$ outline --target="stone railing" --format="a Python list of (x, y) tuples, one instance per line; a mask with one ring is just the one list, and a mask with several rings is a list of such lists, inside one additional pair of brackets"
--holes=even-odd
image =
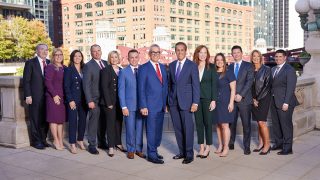
[[(21, 77), (5, 76), (0, 76), (0, 125), (0, 145), (2, 145), (16, 148), (25, 147), (30, 145), (28, 130), (27, 109), (23, 99), (22, 82)], [(293, 114), (294, 136), (295, 137), (299, 136), (316, 128), (316, 123), (320, 129), (320, 120), (316, 115), (316, 100), (312, 97), (317, 97), (317, 87), (315, 84), (315, 79), (311, 78), (299, 77), (297, 85), (296, 94), (301, 105), (297, 106)], [(165, 116), (164, 126), (163, 131), (173, 131), (173, 128), (170, 117), (167, 112)], [(252, 126), (253, 136), (257, 136), (257, 126), (256, 122), (252, 122)], [(242, 130), (241, 121), (239, 120), (238, 123), (237, 132), (242, 135)], [(268, 125), (272, 126), (270, 117), (268, 120)]]

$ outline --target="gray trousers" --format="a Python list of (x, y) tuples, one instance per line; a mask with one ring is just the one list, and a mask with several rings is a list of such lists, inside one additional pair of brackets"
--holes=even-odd
[(89, 109), (88, 115), (89, 117), (88, 124), (87, 135), (89, 146), (89, 148), (92, 148), (96, 147), (97, 143), (97, 132), (98, 126), (100, 115), (100, 108), (96, 103), (96, 107), (93, 109)]

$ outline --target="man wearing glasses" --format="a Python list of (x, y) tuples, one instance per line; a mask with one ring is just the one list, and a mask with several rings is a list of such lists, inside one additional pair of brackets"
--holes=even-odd
[(160, 146), (162, 137), (163, 122), (166, 105), (168, 89), (167, 76), (165, 66), (159, 63), (160, 55), (160, 47), (156, 44), (152, 44), (149, 50), (150, 61), (146, 63), (139, 68), (138, 79), (138, 99), (139, 108), (141, 113), (146, 119), (147, 148), (148, 161), (157, 164), (164, 164), (163, 157), (158, 152), (157, 148)]

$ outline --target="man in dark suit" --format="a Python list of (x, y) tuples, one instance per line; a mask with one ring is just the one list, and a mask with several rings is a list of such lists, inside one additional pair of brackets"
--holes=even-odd
[(164, 114), (166, 109), (168, 89), (167, 75), (166, 71), (165, 66), (159, 63), (160, 55), (160, 47), (156, 44), (150, 46), (149, 53), (150, 61), (146, 63), (139, 68), (138, 79), (138, 86), (139, 108), (142, 115), (146, 117), (146, 123), (147, 145), (148, 161), (158, 164), (163, 164), (164, 162), (162, 156), (158, 154), (157, 148), (159, 147), (161, 143), (163, 126)]
[(51, 62), (46, 58), (48, 55), (48, 46), (45, 44), (38, 44), (36, 48), (36, 57), (27, 61), (26, 61), (23, 74), (23, 79), (24, 95), (26, 103), (29, 107), (29, 115), (31, 138), (30, 137), (31, 142), (30, 145), (38, 149), (43, 149), (49, 146), (46, 141), (48, 129), (48, 124), (45, 118), (45, 98), (44, 94), (45, 90), (44, 81), (44, 68)]
[(172, 120), (175, 132), (177, 142), (179, 149), (179, 154), (173, 157), (173, 159), (180, 159), (184, 158), (182, 164), (187, 164), (192, 162), (194, 157), (193, 147), (194, 139), (194, 132), (193, 113), (197, 110), (200, 99), (200, 85), (198, 69), (197, 65), (193, 62), (187, 59), (186, 56), (187, 48), (186, 44), (182, 42), (178, 42), (175, 46), (175, 50), (178, 60), (173, 61), (169, 66), (169, 97), (168, 101), (170, 109), (170, 113)]
[(283, 50), (277, 50), (275, 55), (275, 59), (277, 66), (272, 68), (272, 75), (273, 77), (271, 93), (272, 97), (271, 107), (272, 123), (272, 127), (274, 135), (275, 144), (272, 148), (272, 150), (282, 150), (276, 154), (281, 155), (285, 155), (292, 154), (293, 133), (293, 129), (292, 116), (295, 106), (299, 104), (294, 93), (296, 87), (297, 77), (294, 68), (286, 62), (286, 52)]
[(99, 87), (100, 77), (100, 70), (106, 67), (107, 66), (107, 62), (101, 59), (102, 51), (101, 53), (101, 48), (99, 45), (95, 44), (90, 47), (92, 59), (89, 62), (84, 65), (83, 72), (83, 87), (86, 100), (87, 103), (89, 108), (89, 114), (88, 131), (87, 129), (88, 134), (88, 138), (89, 146), (88, 151), (92, 154), (99, 154), (99, 152), (96, 148), (97, 142), (96, 144), (96, 139), (98, 127), (100, 116), (100, 109), (99, 104), (100, 94), (99, 90), (100, 86)]
[(229, 145), (229, 149), (234, 149), (234, 144), (236, 136), (236, 131), (238, 116), (239, 112), (241, 118), (243, 129), (243, 138), (244, 154), (248, 156), (251, 152), (250, 148), (251, 134), (251, 108), (253, 101), (252, 94), (251, 90), (254, 78), (254, 70), (252, 64), (248, 62), (242, 60), (242, 56), (243, 54), (241, 46), (233, 46), (231, 52), (235, 62), (229, 66), (230, 70), (234, 72), (236, 79), (236, 85), (235, 108), (235, 114), (234, 121), (231, 125), (231, 137)]

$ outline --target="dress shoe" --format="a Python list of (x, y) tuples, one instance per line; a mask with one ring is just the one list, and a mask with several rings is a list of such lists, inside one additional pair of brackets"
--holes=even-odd
[(124, 148), (117, 145), (115, 147), (117, 148), (115, 149), (125, 153), (126, 152), (128, 151), (124, 149)]
[(132, 152), (128, 152), (127, 154), (127, 158), (130, 159), (134, 159), (134, 153)]
[(46, 142), (43, 143), (44, 147), (51, 147), (50, 144), (49, 144)]
[(172, 158), (176, 160), (178, 159), (182, 159), (186, 157), (185, 156), (180, 154), (176, 155)]
[(163, 156), (157, 153), (157, 158), (161, 160), (163, 159)]
[(293, 151), (291, 150), (283, 150), (277, 153), (279, 155), (286, 155), (293, 154)]
[(31, 146), (35, 148), (41, 150), (45, 149), (45, 146), (43, 144), (39, 143), (40, 144), (35, 144)]
[(77, 141), (77, 144), (81, 150), (86, 150), (86, 149), (82, 141)]
[(252, 151), (255, 152), (259, 152), (265, 147), (263, 146), (260, 148), (256, 148)]
[(234, 150), (234, 144), (229, 144), (229, 150)]
[(271, 147), (269, 147), (269, 149), (265, 152), (262, 151), (258, 154), (261, 155), (266, 155), (270, 153), (271, 149)]
[(88, 149), (88, 152), (92, 154), (97, 155), (99, 154), (99, 151), (94, 147), (92, 147)]
[(244, 151), (244, 155), (250, 155), (251, 153), (250, 149), (245, 149)]
[(198, 155), (197, 153), (196, 158), (200, 158), (204, 155), (199, 154)]
[(107, 148), (109, 147), (105, 144), (100, 144), (99, 143), (98, 148), (105, 150), (109, 149)]
[(108, 153), (107, 153), (109, 157), (113, 157), (114, 155), (113, 148), (109, 148)]
[(193, 160), (193, 158), (185, 158), (182, 162), (182, 164), (188, 164), (192, 162)]
[(135, 154), (141, 158), (145, 159), (146, 157), (146, 155), (142, 152), (136, 152)]
[(272, 151), (277, 150), (282, 150), (282, 146), (279, 146), (275, 145), (271, 147), (271, 149)]
[(203, 159), (207, 158), (209, 156), (210, 152), (209, 150), (207, 154), (208, 155), (203, 155), (199, 158)]
[(164, 164), (164, 161), (160, 159), (147, 158), (149, 159), (146, 159), (150, 162), (154, 163), (155, 164)]

